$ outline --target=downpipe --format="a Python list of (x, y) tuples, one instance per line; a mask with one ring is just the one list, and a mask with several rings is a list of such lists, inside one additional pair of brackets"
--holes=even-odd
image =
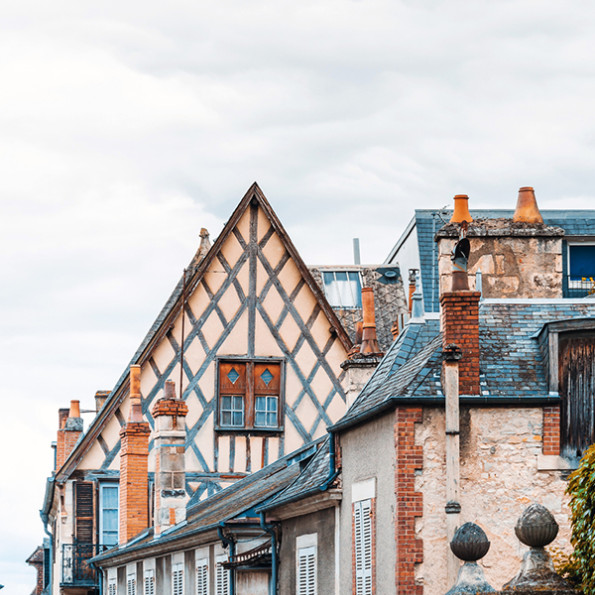
[(263, 530), (271, 536), (271, 552), (272, 558), (271, 562), (272, 566), (271, 573), (271, 578), (269, 586), (269, 595), (276, 595), (277, 588), (278, 566), (277, 541), (277, 536), (274, 525), (265, 522), (264, 512), (259, 512), (260, 521), (260, 525)]
[[(231, 561), (235, 555), (235, 542), (231, 539), (225, 536), (223, 530), (225, 526), (224, 522), (220, 522), (217, 528), (218, 537), (221, 541), (225, 547), (229, 547), (229, 557)], [(230, 586), (229, 595), (235, 595), (235, 569), (230, 569)]]

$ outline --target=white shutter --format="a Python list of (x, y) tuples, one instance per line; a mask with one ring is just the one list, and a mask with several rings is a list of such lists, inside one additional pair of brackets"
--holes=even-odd
[(154, 571), (151, 569), (147, 569), (144, 574), (144, 595), (155, 595), (154, 575)]
[(209, 581), (208, 566), (208, 562), (207, 558), (202, 558), (197, 561), (196, 566), (196, 595), (209, 595)]
[(222, 562), (226, 561), (226, 557), (225, 556), (217, 558), (216, 575), (215, 595), (229, 595), (230, 581), (230, 571), (222, 566)]
[(127, 575), (127, 595), (136, 595), (136, 578), (134, 573), (131, 573)]
[(298, 551), (297, 587), (297, 595), (317, 595), (317, 549), (314, 545), (309, 547), (301, 548)]
[(117, 595), (117, 587), (115, 582), (110, 582), (108, 585), (108, 595)]
[(183, 595), (183, 583), (184, 579), (183, 568), (183, 563), (178, 563), (173, 565), (172, 572), (172, 595)]
[(372, 534), (371, 499), (354, 502), (353, 520), (354, 536), (356, 583), (356, 587), (355, 591), (356, 595), (372, 595), (373, 588), (372, 581)]

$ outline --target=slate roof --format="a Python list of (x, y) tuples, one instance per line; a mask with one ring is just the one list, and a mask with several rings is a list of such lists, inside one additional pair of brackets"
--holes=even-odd
[(299, 463), (313, 456), (325, 439), (324, 437), (302, 447), (290, 454), (249, 475), (207, 499), (199, 501), (196, 493), (187, 505), (187, 521), (155, 538), (151, 528), (142, 537), (133, 539), (129, 544), (111, 550), (94, 558), (94, 562), (105, 560), (159, 545), (165, 545), (186, 537), (203, 533), (216, 528), (221, 523), (240, 517), (248, 512), (253, 512), (254, 507), (267, 501), (292, 483), (304, 468)]
[(265, 504), (256, 509), (257, 512), (269, 510), (321, 491), (321, 489), (330, 478), (331, 463), (330, 450), (330, 441), (327, 435), (317, 452), (310, 460), (305, 467), (303, 471), (292, 483)]
[[(559, 396), (549, 394), (547, 378), (547, 363), (538, 335), (547, 322), (584, 318), (595, 320), (595, 299), (572, 300), (564, 299), (538, 300), (503, 300), (493, 299), (480, 302), (479, 319), (480, 345), (480, 378), (481, 396), (461, 396), (461, 402), (493, 404), (502, 403), (557, 400)], [(441, 336), (438, 318), (426, 318), (425, 323), (411, 322), (391, 347), (358, 397), (344, 417), (329, 429), (340, 430), (360, 422), (372, 415), (395, 406), (398, 401), (423, 402), (441, 402), (443, 398), (440, 381), (442, 354)]]
[[(437, 247), (434, 240), (435, 234), (443, 225), (449, 221), (452, 214), (452, 210), (444, 210), (440, 211), (425, 209), (415, 211), (414, 219), (417, 235), (423, 293), (427, 312), (439, 312), (439, 291), (437, 257)], [(541, 210), (545, 225), (559, 227), (565, 230), (566, 236), (595, 236), (595, 210)], [(472, 210), (470, 212), (473, 218), (512, 218), (514, 210)], [(397, 248), (402, 241), (402, 237), (391, 252), (387, 260), (392, 262)], [(566, 267), (566, 258), (562, 262)]]

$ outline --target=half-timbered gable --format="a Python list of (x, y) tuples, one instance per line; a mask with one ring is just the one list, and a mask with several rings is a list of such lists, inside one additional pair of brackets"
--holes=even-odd
[[(326, 427), (341, 417), (346, 409), (341, 367), (351, 343), (348, 337), (257, 184), (252, 185), (208, 252), (203, 247), (201, 257), (195, 257), (131, 362), (140, 365), (144, 416), (153, 428), (152, 406), (162, 396), (165, 381), (173, 380), (188, 406), (186, 452), (187, 487), (208, 494), (324, 434)], [(113, 471), (119, 469), (119, 432), (129, 412), (128, 386), (125, 373), (60, 474), (64, 477), (75, 469)]]

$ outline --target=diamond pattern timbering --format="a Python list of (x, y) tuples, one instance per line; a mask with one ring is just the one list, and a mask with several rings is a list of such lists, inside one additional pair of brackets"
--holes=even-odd
[[(214, 392), (213, 369), (216, 357), (222, 354), (220, 348), (244, 315), (249, 314), (248, 332), (254, 343), (255, 323), (258, 317), (277, 344), (299, 385), (292, 390), (298, 395), (290, 405), (285, 403), (285, 427), (293, 426), (303, 442), (310, 441), (319, 430), (337, 420), (331, 419), (326, 410), (337, 395), (344, 403), (345, 397), (340, 382), (342, 372), (333, 370), (325, 359), (338, 339), (335, 335), (313, 335), (312, 331), (321, 312), (320, 304), (314, 299), (311, 307), (297, 306), (294, 302), (300, 291), (308, 291), (303, 276), (294, 274), (295, 266), (285, 246), (271, 225), (258, 242), (256, 209), (251, 206), (250, 225), (244, 225), (242, 234), (238, 227), (232, 230), (233, 239), (243, 252), (233, 254), (231, 266), (227, 260), (223, 244), (220, 252), (213, 256), (212, 264), (219, 276), (213, 284), (208, 270), (198, 282), (201, 290), (207, 294), (198, 311), (187, 302), (185, 310), (188, 322), (184, 342), (185, 360), (183, 364), (184, 388), (182, 397), (186, 400), (192, 393), (199, 401), (192, 400), (199, 413), (191, 418), (194, 423), (188, 428), (186, 448), (192, 452), (201, 469), (197, 470), (204, 478), (206, 494), (218, 489), (219, 469), (211, 468), (211, 460), (218, 461), (224, 466), (228, 458), (232, 462), (234, 452), (219, 456), (212, 430), (216, 407)], [(170, 331), (166, 337), (174, 352), (170, 362), (160, 361), (159, 367), (153, 361), (151, 368), (156, 379), (143, 402), (144, 411), (152, 426), (149, 412), (153, 402), (162, 391), (166, 380), (171, 378), (179, 384), (179, 362), (180, 346)], [(263, 464), (269, 463), (284, 453), (284, 435), (276, 439), (264, 439), (262, 459)], [(324, 373), (329, 379), (323, 394), (317, 394), (311, 385), (318, 373)], [(289, 342), (284, 335), (283, 322), (290, 318), (293, 327), (298, 329), (297, 340)], [(308, 419), (301, 419), (297, 409), (306, 398), (314, 405), (299, 409), (309, 411)], [(258, 283), (246, 278), (248, 271), (253, 274), (257, 269), (266, 278)], [(267, 259), (265, 245), (275, 236), (275, 251), (268, 250), (274, 265)], [(273, 293), (276, 303), (274, 312), (265, 305), (268, 292)], [(233, 301), (222, 302), (227, 292), (233, 292)], [(192, 353), (202, 361), (187, 362)], [(192, 349), (192, 344), (197, 341), (201, 349)], [(211, 445), (205, 442), (210, 431)], [(266, 384), (266, 369), (261, 376)]]

